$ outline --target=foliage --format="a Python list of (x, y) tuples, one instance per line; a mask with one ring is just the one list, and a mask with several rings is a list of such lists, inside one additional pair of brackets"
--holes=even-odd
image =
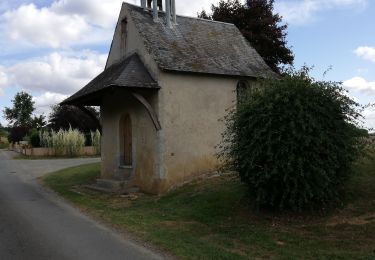
[(0, 137), (8, 137), (9, 133), (5, 128), (0, 128)]
[(78, 156), (83, 147), (85, 143), (85, 138), (84, 134), (77, 129), (72, 129), (71, 127), (67, 130), (60, 129), (60, 130), (56, 132), (52, 130), (50, 133), (46, 132), (41, 132), (39, 136), (41, 145), (44, 147), (54, 148), (56, 156), (66, 155), (71, 157)]
[(227, 116), (227, 129), (223, 136), (223, 142), (219, 156), (227, 167), (238, 172), (242, 181), (248, 185), (248, 189), (258, 207), (267, 206), (280, 209), (290, 209), (299, 210), (307, 207), (318, 206), (325, 206), (340, 200), (340, 189), (351, 173), (352, 165), (361, 153), (367, 131), (358, 128), (358, 121), (361, 117), (361, 106), (346, 95), (340, 83), (334, 82), (316, 81), (310, 77), (308, 68), (304, 68), (297, 72), (289, 72), (280, 80), (263, 80), (263, 88), (249, 91), (247, 99)]
[(265, 61), (274, 71), (279, 72), (279, 66), (283, 64), (292, 64), (294, 59), (292, 51), (287, 45), (286, 37), (287, 35), (287, 24), (282, 24), (282, 17), (278, 14), (274, 14), (274, 7), (273, 9), (274, 0), (248, 0), (243, 4), (238, 0), (221, 0), (216, 7), (214, 4), (211, 8), (212, 14), (208, 15), (204, 9), (198, 16), (204, 19), (211, 19), (217, 21), (232, 23), (236, 25), (243, 35), (263, 58)]
[(50, 124), (49, 127), (56, 131), (60, 129), (68, 130), (71, 127), (79, 130), (82, 132), (88, 133), (91, 131), (95, 131), (98, 127), (99, 113), (95, 108), (91, 107), (87, 107), (87, 110), (97, 119), (95, 120), (76, 106), (67, 106), (69, 105), (61, 106), (57, 105), (52, 107), (52, 111), (49, 116), (49, 120)]
[(39, 129), (43, 128), (46, 124), (46, 117), (43, 115), (38, 115), (40, 116), (35, 116), (33, 117), (31, 123), (32, 121), (31, 126), (34, 128)]
[(34, 128), (35, 129), (32, 129), (29, 133), (29, 141), (32, 147), (39, 147), (41, 146), (40, 141), (40, 134), (38, 130)]
[(29, 128), (28, 127), (16, 126), (18, 127), (14, 127), (10, 128), (10, 133), (9, 131), (8, 139), (9, 143), (16, 143), (22, 141), (24, 137), (28, 134), (29, 130)]
[(15, 127), (29, 127), (32, 123), (32, 114), (35, 109), (34, 107), (34, 103), (32, 100), (32, 96), (25, 92), (18, 92), (12, 101), (13, 103), (13, 107), (11, 108), (5, 107), (4, 112), (5, 118)]
[(45, 120), (45, 116), (42, 115), (38, 116), (34, 116), (31, 114), (35, 111), (34, 102), (31, 95), (25, 92), (18, 92), (12, 101), (14, 106), (11, 108), (5, 107), (4, 112), (5, 117), (13, 127), (21, 127), (38, 128), (38, 129), (42, 127), (46, 124)]
[(96, 153), (96, 154), (100, 154), (101, 148), (101, 134), (99, 130), (94, 131), (96, 132), (90, 132), (91, 136), (91, 141), (92, 147), (93, 145)]
[(12, 101), (13, 103), (13, 108), (5, 107), (4, 112), (5, 119), (9, 121), (11, 127), (10, 132), (9, 141), (16, 142), (23, 140), (31, 129), (35, 128), (39, 129), (46, 125), (45, 116), (41, 115), (38, 116), (32, 115), (35, 109), (34, 105), (34, 101), (32, 101), (32, 96), (25, 92), (18, 92)]

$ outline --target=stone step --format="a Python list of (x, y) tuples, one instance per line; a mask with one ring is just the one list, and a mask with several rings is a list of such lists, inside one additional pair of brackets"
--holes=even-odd
[(110, 193), (125, 194), (134, 193), (139, 191), (139, 188), (133, 185), (132, 184), (130, 180), (122, 181), (110, 179), (97, 179), (95, 184), (90, 185), (86, 185), (83, 187), (93, 190), (106, 193)]
[(130, 179), (132, 175), (133, 169), (133, 167), (131, 166), (119, 166), (119, 170), (114, 176), (115, 179), (118, 180), (122, 181)]
[(116, 191), (121, 190), (125, 188), (129, 182), (127, 181), (122, 181), (110, 179), (97, 179), (96, 181), (96, 185), (103, 188), (112, 190)]
[(117, 193), (113, 191), (113, 190), (101, 187), (95, 184), (92, 185), (84, 185), (83, 187), (87, 189), (92, 190), (99, 192), (106, 193)]

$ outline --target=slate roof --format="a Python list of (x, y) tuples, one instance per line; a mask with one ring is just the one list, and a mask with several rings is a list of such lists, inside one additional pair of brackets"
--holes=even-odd
[[(123, 3), (123, 8), (127, 8), (132, 19), (138, 31), (142, 37), (146, 48), (152, 56), (160, 69), (167, 71), (210, 74), (230, 76), (239, 76), (260, 78), (277, 77), (276, 73), (270, 69), (261, 57), (242, 35), (238, 28), (232, 24), (225, 23), (189, 17), (177, 16), (177, 23), (170, 28), (165, 25), (165, 12), (159, 12), (159, 21), (153, 22), (152, 10), (145, 11), (139, 6)], [(152, 88), (159, 88), (158, 84), (151, 76), (136, 53), (120, 62), (110, 66), (79, 91), (60, 104), (80, 104), (83, 100), (111, 87)]]
[(236, 76), (245, 76), (261, 78), (273, 77), (277, 75), (269, 68), (261, 57), (242, 35), (236, 26), (232, 24), (217, 22), (201, 19), (181, 16), (177, 16), (177, 24), (170, 28), (165, 25), (165, 12), (159, 12), (159, 20), (156, 24), (153, 20), (152, 11), (144, 11), (143, 8), (126, 3), (122, 4), (128, 9), (138, 31), (142, 36), (147, 49), (162, 70), (184, 72), (203, 73)]
[(159, 88), (158, 84), (152, 77), (136, 53), (123, 60), (109, 67), (90, 82), (84, 87), (76, 93), (67, 99), (60, 104), (71, 104), (76, 103), (81, 98), (95, 93), (106, 89), (110, 87), (152, 88), (157, 89)]

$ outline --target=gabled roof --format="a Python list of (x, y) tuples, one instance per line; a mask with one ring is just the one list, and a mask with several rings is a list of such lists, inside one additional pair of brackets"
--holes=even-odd
[(128, 8), (131, 17), (138, 31), (143, 38), (147, 49), (151, 54), (161, 70), (184, 72), (203, 73), (236, 76), (245, 76), (261, 78), (273, 77), (277, 75), (269, 68), (261, 57), (243, 36), (236, 26), (232, 24), (224, 23), (201, 19), (181, 16), (177, 16), (177, 24), (170, 28), (165, 25), (165, 12), (159, 12), (159, 22), (153, 22), (152, 11), (145, 11), (143, 8), (126, 3), (123, 3), (123, 7)]
[(140, 59), (138, 55), (135, 53), (130, 56), (119, 62), (109, 67), (90, 82), (84, 87), (76, 93), (67, 99), (60, 104), (74, 104), (78, 102), (82, 98), (106, 89), (110, 87), (137, 88), (151, 88), (158, 89), (159, 87), (156, 81), (152, 77)]

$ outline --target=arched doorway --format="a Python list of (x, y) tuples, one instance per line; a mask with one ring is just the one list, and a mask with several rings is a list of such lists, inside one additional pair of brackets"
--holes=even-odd
[(131, 119), (129, 114), (126, 114), (121, 117), (120, 124), (120, 138), (121, 146), (120, 144), (121, 150), (121, 164), (125, 166), (131, 166), (132, 164), (132, 126)]

